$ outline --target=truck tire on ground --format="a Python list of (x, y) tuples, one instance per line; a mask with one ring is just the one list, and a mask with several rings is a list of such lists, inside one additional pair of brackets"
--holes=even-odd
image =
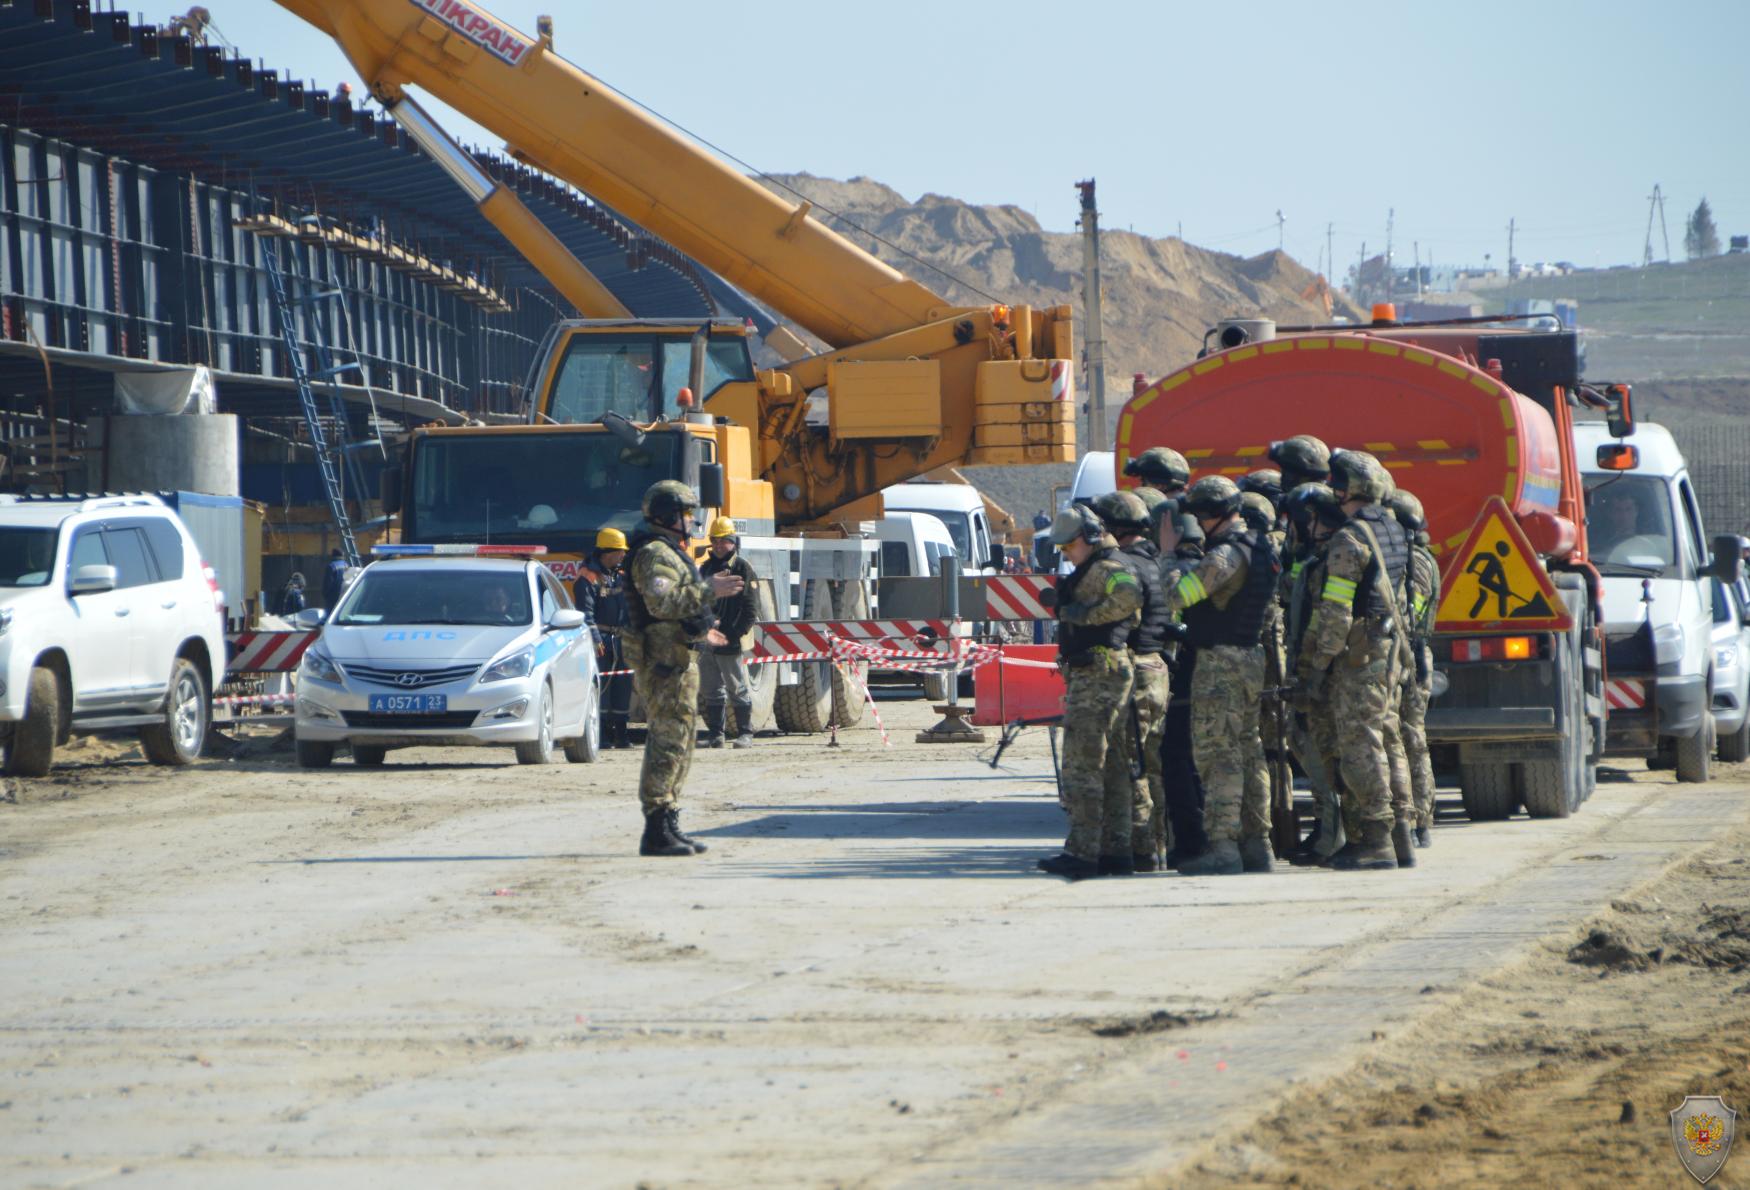
[(1507, 764), (1461, 764), (1458, 768), (1461, 797), (1467, 817), (1473, 821), (1491, 821), (1505, 819), (1512, 814), (1517, 805), (1518, 797), (1514, 787), (1512, 766)]
[[(776, 689), (774, 709), (777, 725), (781, 731), (800, 734), (818, 734), (828, 729), (833, 710), (833, 693), (832, 666), (825, 662), (796, 663), (799, 681), (792, 685), (781, 685)], [(832, 596), (827, 580), (809, 580), (805, 586), (801, 619), (816, 620), (832, 618)]]
[[(835, 666), (832, 675), (833, 707), (833, 721), (839, 728), (850, 728), (860, 725), (865, 717), (866, 701), (862, 693), (868, 679), (868, 662), (849, 663), (842, 668)], [(857, 580), (832, 584), (838, 588), (834, 593), (837, 618), (841, 620), (863, 620), (868, 618), (868, 593), (865, 585)]]
[(922, 688), (925, 699), (933, 703), (945, 703), (948, 696), (948, 678), (945, 670), (936, 672), (926, 672), (922, 674)]
[(1750, 714), (1747, 714), (1738, 731), (1726, 736), (1720, 737), (1718, 744), (1718, 758), (1724, 763), (1738, 763), (1750, 759)]
[(1687, 783), (1706, 783), (1711, 777), (1711, 760), (1715, 745), (1715, 731), (1712, 716), (1709, 712), (1704, 717), (1703, 725), (1692, 737), (1675, 740), (1675, 768), (1677, 781)]
[[(774, 709), (778, 683), (778, 665), (750, 665), (748, 669), (750, 694), (752, 703), (751, 730), (756, 733), (772, 729), (774, 723)], [(761, 579), (756, 584), (756, 610), (758, 620), (763, 623), (772, 621), (775, 615), (770, 581)]]
[(142, 749), (150, 762), (157, 765), (182, 766), (191, 763), (200, 756), (205, 744), (211, 719), (211, 704), (204, 679), (194, 664), (185, 658), (178, 658), (173, 665), (161, 722), (142, 728), (140, 734)]
[(45, 667), (35, 667), (30, 672), (24, 719), (14, 724), (4, 751), (4, 773), (11, 776), (42, 777), (50, 772), (55, 742), (59, 728), (60, 701), (58, 679), (53, 671)]
[[(1581, 645), (1584, 613), (1576, 594), (1567, 594), (1564, 599), (1575, 618), (1575, 627), (1559, 641), (1559, 649), (1554, 660), (1554, 684), (1559, 692), (1558, 723), (1562, 729), (1559, 758), (1524, 762), (1518, 765), (1519, 795), (1529, 815), (1534, 818), (1567, 818), (1578, 806), (1585, 793), (1585, 768), (1589, 760), (1590, 738), (1584, 711), (1584, 678)], [(1571, 587), (1565, 575), (1559, 577), (1557, 587)]]

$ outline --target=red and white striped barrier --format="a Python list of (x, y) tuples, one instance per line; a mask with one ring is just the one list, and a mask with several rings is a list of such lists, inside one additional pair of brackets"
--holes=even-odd
[(1046, 608), (1041, 598), (1042, 591), (1055, 586), (1055, 577), (1048, 575), (1008, 575), (985, 578), (986, 619), (993, 621), (1049, 620), (1055, 618), (1054, 612)]
[(1604, 683), (1605, 701), (1611, 710), (1635, 710), (1643, 708), (1646, 704), (1646, 683), (1640, 680), (1626, 679), (1611, 679)]
[(913, 620), (849, 621), (828, 620), (767, 622), (756, 625), (752, 657), (787, 660), (801, 659), (800, 654), (830, 653), (834, 639), (868, 642), (896, 641), (916, 645), (922, 640), (944, 640), (967, 633), (970, 627), (954, 621), (934, 619)]
[(313, 631), (247, 631), (226, 636), (230, 659), (226, 667), (229, 672), (288, 672), (296, 670), (303, 654), (320, 634)]

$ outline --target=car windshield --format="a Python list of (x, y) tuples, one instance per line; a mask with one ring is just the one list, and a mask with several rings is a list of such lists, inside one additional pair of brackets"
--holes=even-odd
[[(945, 510), (920, 510), (915, 511), (934, 517), (941, 521), (947, 529), (953, 542), (954, 550), (963, 565), (974, 556), (971, 549), (973, 537), (970, 514), (966, 512), (960, 512)], [(898, 507), (890, 497), (887, 502), (890, 507)]]
[(540, 544), (554, 552), (585, 553), (600, 528), (615, 527), (629, 532), (640, 522), (643, 493), (656, 481), (680, 476), (680, 433), (651, 432), (642, 447), (633, 447), (608, 432), (522, 433), (426, 436), (417, 441), (411, 491), (406, 509), (404, 540), (417, 543)]
[(0, 587), (39, 587), (47, 585), (53, 572), (57, 530), (53, 528), (0, 527)]
[(1593, 563), (1606, 573), (1664, 572), (1677, 558), (1667, 483), (1656, 477), (1625, 475), (1595, 475), (1587, 478), (1587, 531), (1589, 550)]
[(331, 623), (340, 626), (377, 625), (456, 625), (501, 626), (527, 625), (533, 621), (528, 581), (523, 570), (440, 570), (421, 563), (395, 563), (369, 566), (344, 598)]

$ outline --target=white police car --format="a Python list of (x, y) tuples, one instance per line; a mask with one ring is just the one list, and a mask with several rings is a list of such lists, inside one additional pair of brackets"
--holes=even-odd
[(328, 618), (300, 663), (295, 731), (298, 763), (305, 768), (327, 767), (340, 743), (349, 743), (355, 764), (381, 765), (389, 747), (513, 744), (519, 763), (547, 764), (557, 744), (574, 763), (594, 761), (600, 737), (595, 653), (585, 620), (555, 576), (538, 560), (545, 548), (498, 546), (382, 546)]

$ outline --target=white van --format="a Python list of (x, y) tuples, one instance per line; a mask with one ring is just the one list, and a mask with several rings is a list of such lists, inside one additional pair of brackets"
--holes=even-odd
[(874, 523), (873, 537), (879, 544), (881, 578), (939, 577), (945, 556), (958, 553), (953, 537), (939, 517), (925, 513), (889, 511), (883, 519)]
[[(1062, 512), (1077, 500), (1092, 500), (1116, 490), (1115, 452), (1105, 451), (1089, 451), (1079, 460), (1073, 480), (1067, 489), (1059, 487), (1060, 498), (1054, 512)], [(1055, 570), (1061, 574), (1068, 574), (1073, 568), (1063, 561), (1048, 540), (1048, 528), (1035, 532), (1033, 545), (1034, 564), (1042, 570)]]
[(1733, 583), (1740, 572), (1735, 537), (1726, 555), (1710, 549), (1684, 459), (1666, 428), (1642, 421), (1624, 438), (1613, 437), (1602, 422), (1575, 425), (1576, 455), (1586, 486), (1588, 551), (1602, 578), (1608, 754), (1646, 756), (1652, 764), (1675, 768), (1680, 781), (1706, 782), (1717, 738), (1710, 698), (1714, 673), (1712, 576)]
[(949, 532), (964, 575), (977, 576), (992, 569), (1002, 570), (1002, 551), (993, 543), (983, 501), (977, 489), (966, 484), (920, 480), (915, 480), (883, 489), (882, 496), (887, 512), (911, 512), (928, 514), (943, 524)]

